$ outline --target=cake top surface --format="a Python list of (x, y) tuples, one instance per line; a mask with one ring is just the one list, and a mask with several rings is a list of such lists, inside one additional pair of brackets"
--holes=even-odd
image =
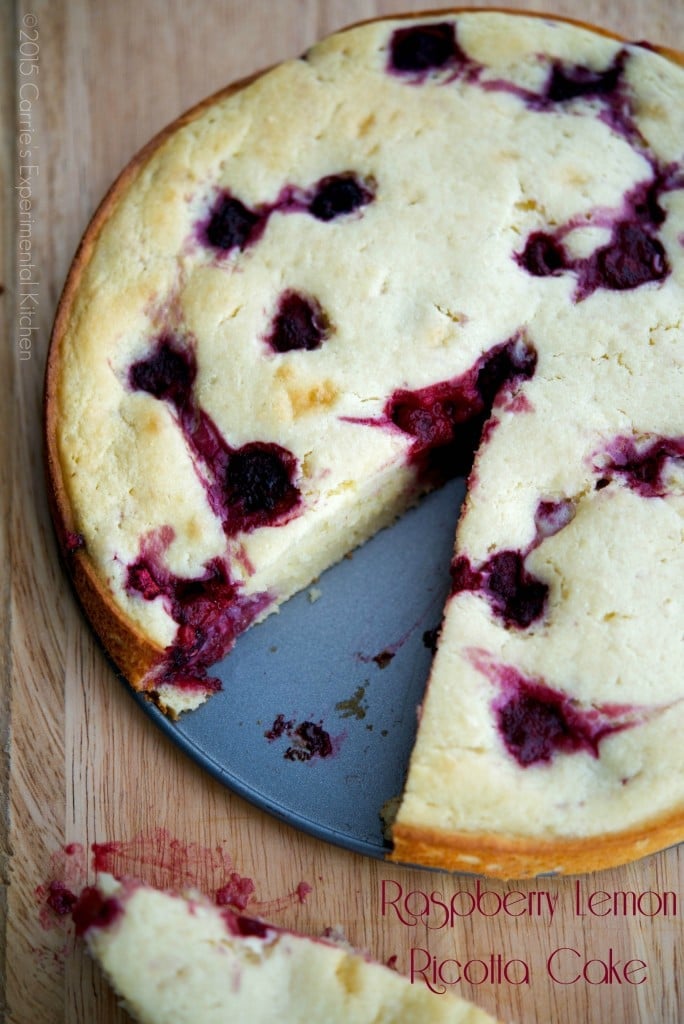
[[(524, 332), (538, 354), (537, 374), (575, 379), (578, 403), (588, 400), (574, 366), (586, 358), (606, 360), (606, 387), (620, 387), (623, 325), (649, 332), (665, 344), (680, 312), (681, 261), (674, 214), (683, 201), (676, 169), (684, 118), (682, 70), (655, 54), (566, 24), (491, 13), (371, 24), (340, 33), (211, 105), (161, 142), (111, 202), (81, 274), (59, 350), (59, 458), (77, 533), (128, 614), (166, 646), (177, 628), (163, 601), (141, 600), (126, 574), (140, 556), (142, 537), (156, 538), (169, 573), (195, 578), (231, 549), (231, 569), (251, 593), (262, 585), (258, 566), (272, 563), (307, 527), (304, 512), (332, 502), (347, 485), (406, 453), (408, 439), (400, 429), (369, 429), (363, 424), (383, 417), (389, 396), (408, 385), (412, 390), (467, 372), (484, 352)], [(646, 304), (638, 287), (610, 279), (609, 258), (595, 259), (609, 241), (642, 253)], [(657, 431), (670, 432), (672, 412), (659, 397)], [(211, 487), (234, 452), (234, 483)], [(257, 490), (245, 499), (239, 488), (249, 474)]]
[[(573, 825), (581, 835), (632, 825), (682, 804), (684, 771), (672, 744), (681, 717), (683, 457), (684, 69), (651, 49), (550, 19), (486, 11), (374, 22), (338, 34), (240, 88), (213, 99), (157, 141), (121, 180), (92, 227), (63, 304), (51, 374), (59, 465), (73, 547), (88, 558), (122, 615), (165, 655), (176, 685), (220, 655), (241, 630), (369, 532), (356, 518), (362, 505), (378, 527), (443, 472), (463, 472), (478, 449), (458, 530), (452, 592), (421, 726), (414, 774), (403, 811), (428, 827), (564, 831), (571, 792)], [(493, 770), (476, 794), (466, 782), (485, 754)], [(432, 807), (430, 782), (436, 776), (449, 796)]]

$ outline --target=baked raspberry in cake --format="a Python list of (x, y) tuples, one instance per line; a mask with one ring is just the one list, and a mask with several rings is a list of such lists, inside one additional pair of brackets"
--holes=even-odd
[(334, 942), (307, 938), (246, 916), (230, 907), (216, 907), (201, 898), (171, 895), (134, 882), (117, 883), (111, 876), (101, 876), (97, 886), (84, 890), (72, 912), (77, 929), (127, 1009), (142, 1024), (223, 1024), (226, 1020), (263, 1024), (277, 1020), (283, 1024), (322, 1022), (332, 1024), (370, 1024), (381, 1020), (387, 1024), (494, 1024), (493, 1017), (457, 996), (435, 994), (421, 983), (414, 984), (390, 968), (375, 963)]
[(448, 599), (403, 801), (394, 828), (395, 858), (501, 875), (586, 870), (635, 858), (684, 836), (683, 688), (684, 336), (684, 71), (674, 56), (555, 19), (480, 11), (380, 20), (333, 35), (304, 55), (206, 102), (154, 140), (123, 174), (94, 218), (71, 272), (57, 316), (47, 375), (48, 458), (56, 524), (80, 597), (100, 636), (132, 685), (173, 715), (198, 705), (218, 686), (211, 669), (246, 629), (450, 475), (468, 475), (467, 499), (459, 518)]

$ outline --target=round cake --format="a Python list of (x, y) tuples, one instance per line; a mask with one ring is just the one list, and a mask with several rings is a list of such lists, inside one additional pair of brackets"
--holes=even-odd
[(172, 716), (197, 706), (218, 687), (210, 666), (229, 652), (239, 635), (446, 478), (468, 475), (467, 498), (458, 518), (452, 581), (402, 803), (393, 830), (395, 859), (504, 876), (588, 870), (633, 859), (684, 838), (683, 664), (684, 362), (684, 71), (676, 56), (556, 19), (497, 12), (457, 12), (375, 21), (336, 34), (295, 59), (209, 99), (161, 134), (127, 167), (94, 217), (75, 260), (58, 310), (47, 369), (46, 416), (50, 490), (58, 535), (84, 609), (125, 677)]
[(468, 1002), (451, 994), (434, 994), (422, 982), (415, 984), (392, 970), (328, 940), (307, 938), (246, 916), (228, 907), (217, 907), (198, 896), (186, 897), (165, 893), (136, 882), (119, 882), (104, 874), (96, 886), (85, 889), (72, 911), (77, 929), (123, 1003), (140, 1024), (224, 1024), (229, 1021), (269, 1024), (276, 1019), (283, 1024), (375, 1024), (495, 1024), (494, 1019)]

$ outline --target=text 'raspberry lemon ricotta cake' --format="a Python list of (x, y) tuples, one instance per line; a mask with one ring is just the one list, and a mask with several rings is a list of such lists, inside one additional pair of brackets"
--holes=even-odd
[(77, 931), (83, 934), (90, 950), (125, 1005), (141, 1024), (223, 1024), (228, 1020), (246, 1024), (267, 1024), (275, 1020), (287, 1024), (495, 1024), (493, 1018), (458, 996), (434, 994), (422, 983), (414, 984), (391, 969), (371, 961), (339, 944), (307, 938), (246, 916), (230, 908), (213, 906), (199, 896), (171, 895), (132, 881), (117, 882), (110, 876), (101, 876), (97, 886), (84, 890), (73, 910)]
[(587, 870), (633, 859), (684, 838), (684, 600), (684, 70), (676, 56), (559, 20), (494, 12), (454, 12), (375, 21), (335, 34), (303, 55), (206, 101), (160, 135), (126, 168), (95, 216), (73, 265), (57, 315), (48, 365), (46, 399), (48, 460), (55, 521), (78, 593), (99, 635), (129, 681), (173, 715), (197, 706), (218, 686), (210, 670), (243, 632), (448, 476), (468, 474), (466, 501), (459, 516), (448, 598), (407, 781), (393, 833), (395, 859), (504, 876)]

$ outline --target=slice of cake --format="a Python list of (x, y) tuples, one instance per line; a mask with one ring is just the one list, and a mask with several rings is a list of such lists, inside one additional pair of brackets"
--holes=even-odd
[(245, 630), (448, 476), (470, 474), (452, 565), (452, 585), (404, 799), (394, 831), (397, 858), (498, 874), (588, 870), (658, 849), (684, 836), (683, 705), (684, 579), (684, 71), (674, 56), (554, 19), (480, 11), (377, 21), (334, 35), (303, 55), (201, 104), (151, 143), (124, 172), (94, 218), (70, 274), (56, 320), (47, 373), (46, 414), (50, 485), (57, 527), (80, 598), (102, 640), (132, 685), (173, 715), (201, 703), (218, 685), (210, 670)]
[(436, 995), (421, 983), (414, 985), (394, 971), (328, 941), (306, 938), (209, 903), (199, 897), (173, 896), (134, 882), (117, 883), (111, 876), (101, 876), (96, 887), (85, 889), (73, 911), (78, 933), (84, 935), (89, 949), (127, 1009), (142, 1024), (223, 1024), (227, 1021), (264, 1024), (277, 1020), (283, 1024), (375, 1024), (494, 1024), (492, 1017), (455, 995)]

